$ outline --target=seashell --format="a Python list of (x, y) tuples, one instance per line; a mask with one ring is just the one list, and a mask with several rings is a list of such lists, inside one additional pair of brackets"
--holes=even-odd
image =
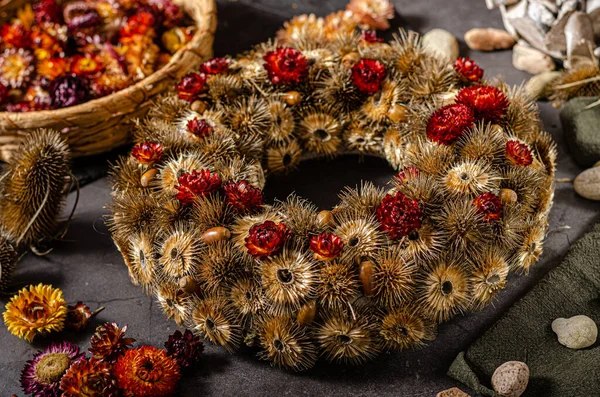
[[(546, 7), (546, 3), (542, 4), (541, 2), (530, 2), (527, 12), (528, 17), (533, 20), (538, 28), (539, 29), (545, 32), (547, 32), (553, 24), (555, 20), (555, 14)], [(555, 12), (559, 10), (555, 8)]]
[(561, 76), (561, 73), (557, 71), (546, 71), (548, 72), (543, 72), (532, 77), (530, 79), (525, 86), (525, 90), (529, 96), (533, 99), (539, 99), (548, 97), (552, 92), (552, 84), (557, 78)]
[(442, 391), (437, 394), (436, 397), (470, 397), (470, 395), (464, 392), (458, 388), (457, 387), (453, 387), (453, 388)]
[(569, 16), (564, 28), (566, 43), (567, 61), (564, 66), (567, 68), (573, 68), (583, 57), (583, 60), (589, 60), (591, 57), (590, 50), (594, 45), (594, 32), (591, 18), (583, 12), (578, 11), (573, 13)]
[(442, 29), (432, 29), (423, 36), (422, 41), (424, 48), (433, 54), (437, 55), (448, 62), (453, 62), (459, 55), (459, 45), (457, 40), (454, 35), (447, 31)]
[(527, 387), (529, 379), (529, 368), (525, 363), (517, 361), (509, 361), (499, 366), (493, 373), (491, 381), (493, 388), (501, 397), (519, 397), (523, 394)]
[(551, 326), (553, 331), (557, 334), (558, 340), (559, 343), (571, 349), (582, 349), (591, 346), (596, 342), (598, 334), (598, 329), (596, 323), (590, 318), (584, 315), (577, 315), (570, 318), (558, 318), (553, 321)]
[(231, 232), (227, 228), (223, 227), (214, 227), (207, 230), (202, 234), (201, 239), (204, 243), (209, 244), (224, 240), (228, 240), (231, 236)]
[(519, 2), (519, 0), (486, 0), (486, 7), (491, 10), (492, 9), (497, 8), (501, 6), (507, 6), (515, 4)]
[(574, 181), (574, 189), (579, 195), (583, 197), (591, 200), (600, 201), (600, 167), (594, 167), (584, 171), (577, 176)]
[(515, 40), (519, 39), (519, 35), (514, 27), (511, 22), (511, 20), (524, 17), (527, 15), (527, 10), (528, 0), (522, 0), (511, 5), (503, 6), (499, 7), (501, 14), (503, 24), (506, 30)]
[(475, 28), (465, 32), (464, 39), (469, 48), (473, 50), (484, 51), (490, 51), (508, 49), (515, 45), (515, 41), (511, 35), (504, 30), (491, 28)]
[(555, 63), (551, 57), (536, 49), (519, 44), (518, 44), (513, 47), (513, 65), (516, 69), (525, 71), (532, 74), (538, 74), (540, 73), (554, 70), (556, 66)]
[(510, 22), (521, 38), (526, 41), (530, 46), (539, 50), (546, 51), (547, 49), (545, 45), (545, 37), (542, 31), (539, 30), (534, 21), (526, 17), (510, 19)]

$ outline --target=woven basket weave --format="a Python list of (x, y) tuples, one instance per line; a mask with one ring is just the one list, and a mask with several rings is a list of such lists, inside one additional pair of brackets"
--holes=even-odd
[[(26, 135), (39, 128), (51, 128), (62, 132), (66, 138), (74, 157), (88, 156), (108, 151), (128, 142), (130, 127), (129, 123), (131, 119), (141, 117), (145, 115), (154, 97), (169, 89), (186, 74), (199, 66), (201, 62), (212, 56), (213, 41), (217, 22), (215, 0), (176, 0), (177, 4), (183, 7), (189, 16), (195, 20), (198, 30), (190, 42), (173, 56), (167, 65), (134, 85), (105, 97), (93, 100), (76, 106), (55, 110), (20, 113), (0, 112), (0, 160), (7, 161)], [(14, 15), (15, 10), (31, 0), (0, 0), (0, 20)]]

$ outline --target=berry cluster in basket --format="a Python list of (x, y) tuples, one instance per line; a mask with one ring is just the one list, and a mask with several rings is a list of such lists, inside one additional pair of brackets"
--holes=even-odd
[(189, 23), (182, 10), (170, 0), (83, 0), (64, 2), (57, 0), (38, 0), (32, 3), (26, 1), (15, 17), (0, 26), (0, 111), (23, 112), (70, 107), (123, 89), (148, 76), (169, 62), (171, 55), (188, 42), (194, 34), (195, 26), (187, 27)]
[[(231, 351), (244, 344), (258, 348), (260, 356), (281, 367), (299, 370), (310, 368), (320, 355), (330, 361), (361, 363), (384, 351), (420, 346), (435, 337), (437, 325), (458, 314), (486, 306), (505, 285), (509, 271), (526, 273), (541, 253), (554, 186), (555, 145), (550, 135), (541, 130), (536, 106), (521, 87), (510, 88), (501, 81), (487, 81), (476, 63), (464, 57), (449, 65), (425, 51), (416, 32), (401, 32), (392, 43), (383, 43), (373, 32), (359, 32), (343, 12), (324, 18), (300, 16), (287, 23), (275, 42), (266, 42), (235, 58), (218, 58), (205, 62), (197, 72), (187, 75), (176, 87), (177, 93), (161, 98), (145, 120), (138, 122), (132, 154), (121, 159), (113, 170), (112, 236), (127, 265), (132, 281), (154, 295), (168, 317)], [(292, 171), (304, 157), (332, 157), (346, 153), (383, 156), (398, 172), (385, 190), (368, 183), (342, 191), (337, 207), (319, 212), (314, 205), (296, 196), (267, 205), (262, 197), (266, 174)]]

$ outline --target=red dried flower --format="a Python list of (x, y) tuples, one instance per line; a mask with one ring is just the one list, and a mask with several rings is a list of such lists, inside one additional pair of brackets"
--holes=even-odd
[(376, 31), (372, 30), (363, 30), (362, 33), (361, 37), (364, 42), (371, 43), (376, 43), (383, 42), (383, 38), (378, 38), (377, 35)]
[(380, 224), (380, 229), (387, 233), (389, 237), (395, 240), (408, 235), (414, 230), (420, 228), (422, 219), (422, 212), (417, 201), (409, 198), (400, 192), (396, 192), (395, 195), (387, 194), (384, 198), (381, 204), (377, 207), (376, 216)]
[(414, 166), (409, 166), (411, 167), (406, 167), (401, 169), (396, 176), (395, 176), (398, 180), (403, 181), (411, 180), (419, 176), (420, 172), (420, 170)]
[(218, 191), (221, 185), (221, 180), (219, 175), (215, 173), (211, 173), (210, 170), (204, 169), (199, 172), (194, 169), (191, 173), (187, 173), (178, 178), (178, 184), (175, 188), (178, 190), (176, 197), (182, 204), (192, 204), (197, 197), (203, 197), (213, 192)]
[(246, 180), (244, 180), (237, 182), (230, 180), (224, 184), (223, 189), (225, 196), (225, 202), (231, 206), (239, 214), (244, 214), (255, 213), (261, 209), (263, 205), (263, 194), (262, 190), (254, 187)]
[(117, 397), (119, 394), (117, 380), (112, 371), (112, 367), (109, 363), (100, 361), (93, 358), (87, 359), (83, 358), (73, 363), (69, 368), (61, 379), (60, 388), (63, 392), (62, 397), (79, 397), (83, 396), (90, 397)]
[(383, 63), (373, 59), (362, 59), (352, 67), (351, 78), (352, 82), (360, 91), (368, 94), (372, 94), (380, 90), (382, 81), (383, 81), (386, 75), (385, 67)]
[(82, 302), (77, 302), (77, 304), (73, 306), (68, 306), (67, 317), (65, 323), (65, 327), (76, 332), (82, 332), (86, 328), (90, 321), (92, 314), (90, 308)]
[(65, 74), (68, 68), (67, 60), (63, 58), (52, 57), (38, 62), (37, 69), (38, 75), (46, 78), (50, 81), (52, 81), (58, 77)]
[(215, 128), (209, 124), (205, 119), (194, 118), (194, 119), (188, 121), (187, 125), (187, 129), (190, 133), (199, 138), (203, 138), (211, 135)]
[(121, 28), (120, 33), (121, 38), (130, 37), (136, 35), (146, 35), (149, 31), (153, 29), (156, 20), (154, 16), (151, 12), (141, 11), (128, 18), (124, 26)]
[(502, 215), (502, 204), (498, 196), (491, 192), (487, 192), (480, 195), (475, 198), (473, 202), (477, 208), (477, 212), (483, 215), (484, 220), (487, 222), (496, 221), (500, 219)]
[(6, 105), (6, 111), (9, 112), (21, 113), (26, 112), (33, 110), (33, 105), (29, 102), (19, 102), (15, 103), (10, 103)]
[(125, 333), (128, 326), (124, 326), (121, 330), (117, 324), (113, 322), (114, 323), (106, 323), (97, 327), (95, 332), (90, 341), (91, 347), (88, 349), (94, 358), (98, 360), (113, 363), (128, 349), (132, 346), (135, 341), (135, 338), (126, 338)]
[(251, 255), (256, 258), (263, 258), (277, 254), (282, 248), (290, 233), (287, 227), (284, 223), (277, 224), (272, 221), (266, 221), (260, 224), (255, 225), (250, 229), (248, 237), (245, 238), (245, 245)]
[(118, 384), (123, 391), (123, 397), (164, 397), (174, 395), (181, 376), (179, 366), (175, 360), (167, 355), (165, 351), (152, 346), (143, 346), (138, 348), (129, 350), (124, 355), (119, 358), (114, 367), (114, 372), (117, 378)]
[(160, 161), (163, 155), (163, 148), (161, 144), (148, 142), (144, 142), (135, 145), (132, 149), (131, 153), (138, 163), (146, 165), (152, 164), (156, 162)]
[(508, 100), (502, 91), (494, 87), (488, 86), (474, 86), (464, 88), (459, 92), (456, 98), (456, 103), (463, 104), (473, 109), (476, 120), (484, 120), (492, 123), (500, 121), (504, 116), (507, 110), (509, 104)]
[(478, 82), (483, 78), (484, 71), (476, 62), (467, 57), (460, 57), (456, 59), (454, 65), (454, 69), (459, 75), (462, 79), (471, 82)]
[(447, 105), (434, 112), (428, 121), (426, 129), (427, 137), (431, 140), (440, 144), (446, 145), (450, 145), (463, 135), (474, 124), (475, 120), (473, 110), (465, 105), (459, 104)]
[(164, 345), (168, 355), (177, 361), (181, 369), (189, 368), (199, 361), (204, 348), (203, 342), (201, 341), (199, 336), (193, 334), (190, 330), (186, 329), (183, 334), (178, 330), (174, 332), (174, 334), (170, 335), (167, 341)]
[(54, 0), (40, 0), (33, 5), (33, 10), (37, 23), (42, 24), (45, 22), (57, 23), (61, 23), (63, 22), (61, 6)]
[(509, 140), (506, 144), (506, 158), (515, 165), (522, 166), (527, 166), (533, 163), (533, 156), (531, 150), (527, 144), (516, 140)]
[(198, 74), (196, 73), (190, 73), (185, 76), (182, 79), (175, 87), (178, 92), (180, 99), (185, 100), (189, 102), (193, 102), (199, 95), (204, 87), (206, 83), (206, 75), (203, 73)]
[(72, 73), (80, 76), (87, 77), (91, 76), (103, 70), (103, 64), (97, 57), (89, 56), (75, 55), (72, 59), (70, 68)]
[(277, 48), (276, 50), (267, 52), (263, 58), (265, 62), (264, 67), (267, 71), (270, 79), (273, 84), (288, 84), (299, 83), (303, 77), (308, 73), (308, 62), (304, 55), (298, 50), (291, 48)]
[(312, 236), (309, 243), (310, 249), (314, 252), (313, 257), (318, 260), (325, 261), (330, 261), (340, 256), (344, 245), (342, 239), (332, 233), (325, 232), (316, 236)]
[(0, 33), (1, 43), (7, 48), (28, 48), (31, 44), (30, 33), (21, 22), (17, 22), (13, 23), (4, 23), (0, 29)]
[(204, 62), (199, 69), (204, 73), (212, 75), (217, 74), (221, 74), (227, 72), (229, 67), (229, 60), (225, 58), (220, 57), (216, 57)]

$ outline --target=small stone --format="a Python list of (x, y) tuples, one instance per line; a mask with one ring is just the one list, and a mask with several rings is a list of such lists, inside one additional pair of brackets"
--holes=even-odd
[(551, 57), (536, 49), (519, 44), (518, 44), (513, 47), (513, 66), (517, 69), (533, 74), (538, 74), (549, 71), (553, 71), (556, 67), (555, 63)]
[(518, 361), (509, 361), (499, 366), (494, 372), (492, 376), (491, 382), (494, 390), (503, 397), (520, 397), (524, 392), (527, 387), (529, 379), (529, 368), (525, 363)]
[(594, 167), (584, 171), (577, 176), (574, 181), (574, 189), (576, 193), (585, 198), (591, 200), (600, 201), (600, 167)]
[(464, 39), (469, 48), (473, 50), (484, 51), (489, 51), (509, 49), (515, 45), (515, 41), (511, 35), (504, 30), (491, 28), (475, 28), (466, 32)]
[(557, 78), (561, 76), (561, 73), (557, 71), (549, 71), (547, 72), (543, 72), (532, 77), (530, 79), (525, 85), (525, 89), (528, 95), (533, 99), (538, 99), (547, 98), (551, 94), (552, 90), (552, 84)]
[(565, 104), (560, 114), (560, 118), (565, 138), (572, 156), (576, 163), (583, 168), (588, 168), (594, 165), (598, 161), (600, 161), (600, 137), (597, 126), (600, 125), (600, 107), (597, 106), (589, 109), (584, 109), (589, 105), (597, 101), (599, 97), (578, 97), (570, 100)]
[(598, 334), (598, 329), (596, 323), (590, 318), (584, 315), (577, 315), (570, 318), (558, 318), (553, 321), (551, 326), (553, 331), (557, 334), (559, 343), (571, 349), (582, 349), (591, 346), (596, 342)]
[(424, 48), (433, 54), (437, 55), (448, 63), (452, 62), (458, 58), (459, 54), (459, 45), (457, 40), (454, 35), (447, 31), (442, 29), (433, 29), (425, 34), (422, 41)]
[(464, 392), (458, 388), (454, 387), (455, 388), (448, 389), (440, 392), (435, 396), (438, 397), (470, 397), (470, 395)]

